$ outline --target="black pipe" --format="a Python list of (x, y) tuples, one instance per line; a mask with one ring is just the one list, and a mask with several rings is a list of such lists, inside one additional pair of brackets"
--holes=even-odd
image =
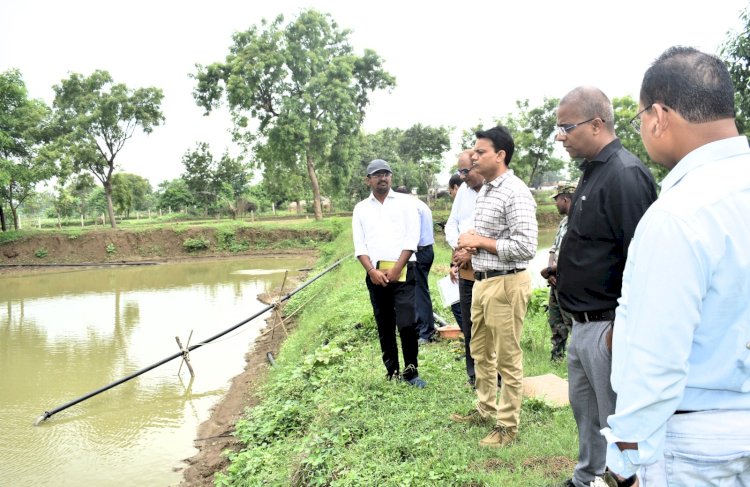
[[(179, 351), (169, 357), (131, 374), (117, 381), (105, 386), (67, 403), (44, 413), (38, 417), (34, 424), (37, 425), (46, 420), (53, 415), (114, 387), (130, 380), (140, 375), (183, 355), (183, 351)], [(201, 342), (188, 347), (188, 351), (194, 350), (217, 339), (260, 316), (270, 309), (274, 308), (275, 304), (265, 306), (265, 308), (239, 323)], [(339, 260), (305, 283), (301, 285), (283, 297), (279, 299), (278, 303), (284, 302), (321, 277), (339, 265), (346, 257)]]

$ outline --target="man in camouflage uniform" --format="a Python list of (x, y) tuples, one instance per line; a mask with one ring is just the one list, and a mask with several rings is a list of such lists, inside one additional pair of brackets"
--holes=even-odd
[(548, 309), (549, 313), (548, 320), (552, 333), (552, 344), (551, 361), (560, 361), (564, 359), (567, 339), (572, 327), (572, 320), (570, 315), (559, 307), (556, 285), (557, 262), (562, 241), (567, 230), (568, 214), (571, 204), (572, 197), (576, 188), (575, 184), (559, 184), (553, 197), (558, 211), (563, 217), (559, 225), (554, 244), (550, 249), (548, 267), (542, 270), (541, 274), (548, 282), (550, 289)]

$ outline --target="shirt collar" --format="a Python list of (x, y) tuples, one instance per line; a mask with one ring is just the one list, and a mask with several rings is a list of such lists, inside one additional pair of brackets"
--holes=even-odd
[[(390, 188), (388, 194), (386, 195), (386, 199), (391, 199), (396, 197), (394, 192), (392, 188)], [(380, 203), (380, 201), (375, 198), (374, 194), (371, 190), (369, 197), (370, 200)]]
[(595, 163), (606, 163), (612, 155), (623, 147), (621, 142), (618, 137), (616, 138), (608, 144), (595, 156), (589, 160), (585, 159), (580, 163), (579, 167), (582, 171), (590, 167)]
[(491, 186), (496, 188), (500, 186), (505, 179), (510, 176), (514, 174), (512, 169), (507, 169), (505, 172), (493, 180), (488, 182), (483, 183), (486, 186)]
[(717, 160), (735, 156), (749, 151), (747, 136), (736, 136), (729, 138), (720, 140), (706, 144), (697, 148), (689, 153), (681, 160), (674, 167), (661, 182), (661, 189), (662, 193), (667, 191), (679, 183), (684, 176), (696, 169)]

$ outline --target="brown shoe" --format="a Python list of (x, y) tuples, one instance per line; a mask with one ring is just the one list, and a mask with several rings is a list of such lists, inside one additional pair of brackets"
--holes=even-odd
[(495, 418), (483, 417), (477, 409), (471, 409), (467, 414), (463, 415), (456, 413), (451, 414), (450, 419), (455, 422), (469, 424), (474, 424), (478, 425), (482, 424), (486, 424), (494, 420)]
[(486, 437), (479, 441), (479, 446), (484, 446), (497, 448), (504, 447), (508, 445), (516, 440), (517, 434), (511, 431), (505, 426), (496, 426)]

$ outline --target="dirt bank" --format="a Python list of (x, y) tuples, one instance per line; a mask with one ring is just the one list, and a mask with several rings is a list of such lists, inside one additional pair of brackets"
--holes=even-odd
[[(286, 331), (290, 331), (294, 324), (285, 322), (283, 327), (271, 317), (262, 333), (256, 340), (253, 347), (246, 355), (246, 366), (244, 372), (234, 378), (228, 391), (221, 401), (212, 410), (211, 417), (199, 426), (194, 446), (199, 450), (197, 454), (186, 460), (188, 466), (184, 471), (183, 480), (179, 485), (183, 487), (196, 487), (213, 486), (214, 474), (226, 468), (228, 462), (224, 452), (228, 450), (237, 450), (241, 445), (232, 435), (236, 421), (241, 417), (246, 408), (254, 406), (260, 401), (255, 391), (264, 378), (270, 366), (267, 356), (269, 352), (275, 357), (281, 344), (286, 337)], [(261, 300), (269, 303), (278, 298), (278, 296), (261, 296)]]

